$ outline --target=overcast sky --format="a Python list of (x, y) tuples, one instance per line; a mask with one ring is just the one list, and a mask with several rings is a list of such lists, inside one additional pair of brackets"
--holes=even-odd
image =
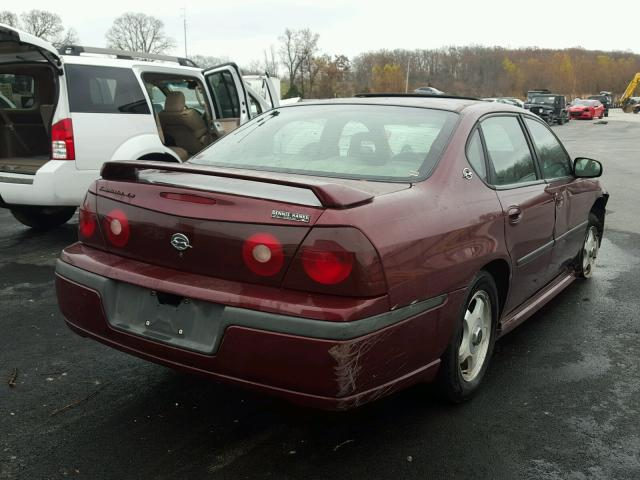
[[(592, 1), (561, 0), (511, 1), (485, 0), (414, 1), (410, 0), (364, 1), (312, 0), (198, 0), (194, 1), (128, 0), (53, 2), (49, 0), (25, 0), (0, 7), (4, 9), (19, 5), (17, 13), (34, 8), (54, 11), (60, 15), (64, 23), (75, 28), (83, 45), (105, 46), (104, 34), (117, 16), (128, 11), (142, 12), (159, 17), (165, 24), (167, 32), (177, 43), (176, 53), (184, 54), (182, 8), (186, 6), (188, 53), (226, 57), (245, 65), (263, 56), (263, 50), (271, 45), (278, 45), (278, 38), (287, 27), (294, 29), (307, 27), (320, 34), (320, 51), (332, 54), (342, 53), (350, 57), (364, 51), (385, 48), (434, 48), (451, 45), (475, 45), (513, 47), (534, 46), (545, 48), (561, 48), (579, 46), (587, 49), (640, 51), (635, 30), (631, 25), (632, 17), (626, 14), (632, 1), (626, 0)], [(623, 26), (625, 17), (631, 24)]]

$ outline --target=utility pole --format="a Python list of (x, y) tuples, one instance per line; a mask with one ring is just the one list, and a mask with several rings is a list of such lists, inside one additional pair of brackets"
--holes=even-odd
[(187, 31), (186, 12), (186, 8), (182, 8), (183, 18), (184, 39), (184, 52), (185, 58), (188, 58), (187, 47)]
[(409, 58), (407, 65), (406, 81), (405, 88), (405, 93), (408, 93), (409, 80), (410, 66), (410, 62), (411, 58)]

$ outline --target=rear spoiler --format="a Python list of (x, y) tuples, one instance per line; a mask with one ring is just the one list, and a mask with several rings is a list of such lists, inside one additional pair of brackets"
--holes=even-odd
[(219, 170), (209, 166), (192, 164), (183, 164), (136, 160), (138, 161), (116, 161), (104, 163), (101, 170), (101, 177), (106, 180), (138, 182), (138, 173), (143, 170), (154, 170), (166, 172), (178, 172), (244, 180), (255, 182), (268, 183), (311, 190), (325, 208), (346, 209), (370, 202), (374, 197), (371, 193), (355, 188), (343, 185), (319, 181), (311, 178), (307, 181), (275, 178), (268, 176), (261, 176), (259, 172), (252, 174), (231, 172), (227, 170)]

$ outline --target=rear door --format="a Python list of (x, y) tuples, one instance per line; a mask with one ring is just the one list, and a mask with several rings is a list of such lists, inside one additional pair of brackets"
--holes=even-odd
[(4, 64), (28, 62), (47, 62), (53, 64), (60, 73), (60, 59), (56, 48), (50, 43), (42, 39), (30, 34), (5, 25), (0, 25), (0, 65)]
[(505, 229), (505, 236), (513, 267), (511, 288), (505, 309), (505, 314), (515, 308), (534, 294), (547, 283), (550, 274), (548, 267), (551, 260), (554, 242), (555, 202), (539, 172), (522, 126), (519, 116), (505, 114), (488, 117), (481, 122), (481, 129), (487, 153), (489, 170), (488, 177), (495, 190), (503, 210)]
[(158, 137), (156, 124), (139, 79), (131, 67), (118, 67), (65, 62), (65, 67), (70, 116), (72, 120), (77, 169), (99, 169), (103, 162), (112, 159), (119, 147), (132, 138), (148, 135), (147, 141)]
[(249, 107), (249, 99), (239, 67), (234, 63), (228, 63), (204, 70), (203, 74), (205, 78), (207, 87), (213, 100), (216, 118), (226, 134), (246, 122), (251, 118)]

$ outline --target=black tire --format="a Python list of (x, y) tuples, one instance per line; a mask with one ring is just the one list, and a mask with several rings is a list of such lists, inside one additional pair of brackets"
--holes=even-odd
[[(601, 221), (594, 213), (590, 213), (587, 228), (581, 248), (577, 255), (575, 263), (576, 265), (576, 273), (579, 278), (590, 278), (593, 274), (594, 263), (601, 243), (603, 230)], [(590, 231), (596, 236), (596, 248), (595, 252), (591, 252), (591, 248), (587, 246), (589, 239)], [(585, 257), (590, 254), (593, 258), (593, 262), (585, 261)]]
[(36, 230), (47, 230), (62, 225), (72, 218), (76, 211), (76, 207), (45, 207), (23, 206), (11, 207), (11, 212), (16, 219), (21, 223)]
[[(493, 278), (487, 271), (480, 271), (471, 283), (461, 309), (454, 333), (450, 342), (441, 360), (442, 361), (438, 376), (438, 383), (442, 394), (450, 401), (454, 403), (461, 403), (471, 398), (478, 391), (489, 364), (496, 340), (496, 328), (499, 312), (499, 308), (497, 288)], [(461, 344), (465, 334), (465, 315), (468, 309), (472, 308), (472, 304), (478, 292), (484, 292), (491, 305), (489, 336), (486, 353), (477, 373), (470, 381), (464, 378), (463, 369), (459, 360)]]
[(558, 123), (560, 125), (564, 125), (565, 121), (564, 116), (561, 115), (559, 118)]

